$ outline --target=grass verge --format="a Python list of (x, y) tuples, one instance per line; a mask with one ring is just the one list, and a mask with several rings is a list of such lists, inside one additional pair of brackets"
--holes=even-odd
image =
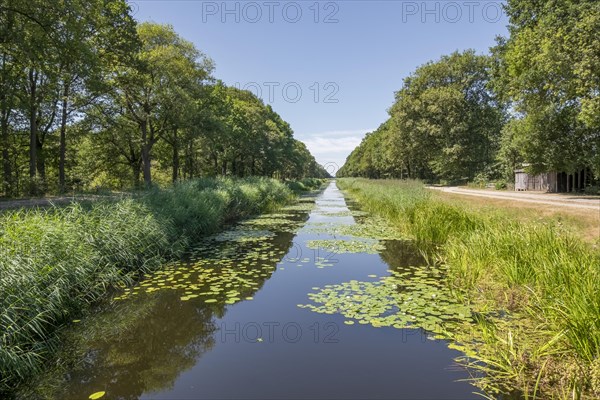
[(407, 237), (415, 239), (423, 249), (448, 266), (447, 282), (457, 297), (472, 306), (480, 317), (476, 326), (468, 326), (454, 337), (471, 351), (470, 365), (486, 373), (477, 383), (493, 395), (518, 389), (528, 398), (597, 398), (600, 394), (600, 252), (558, 223), (524, 222), (508, 218), (502, 213), (487, 213), (457, 203), (451, 204), (429, 193), (419, 182), (387, 181), (373, 181), (358, 179), (337, 180), (340, 188), (352, 194), (365, 210), (383, 216), (400, 227)]
[(275, 180), (263, 178), (224, 179), (201, 179), (181, 183), (167, 189), (154, 189), (135, 198), (86, 204), (74, 204), (61, 208), (21, 210), (0, 214), (0, 380), (0, 397), (10, 394), (18, 384), (42, 369), (44, 363), (57, 349), (55, 331), (78, 317), (92, 304), (96, 303), (112, 288), (129, 285), (142, 274), (155, 270), (168, 260), (181, 256), (185, 250), (202, 236), (220, 230), (226, 223), (272, 210), (291, 201), (295, 197), (289, 186)]
[(600, 211), (596, 210), (565, 207), (559, 205), (522, 202), (508, 199), (483, 198), (457, 193), (434, 191), (432, 196), (444, 202), (461, 207), (467, 207), (483, 214), (501, 214), (501, 217), (513, 219), (525, 222), (562, 225), (573, 234), (580, 237), (585, 241), (593, 245), (600, 246)]

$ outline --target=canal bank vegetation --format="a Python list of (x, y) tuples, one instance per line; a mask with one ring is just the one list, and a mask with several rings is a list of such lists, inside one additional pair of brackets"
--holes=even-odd
[(440, 200), (452, 205), (467, 206), (480, 213), (487, 214), (501, 213), (507, 218), (534, 223), (549, 223), (563, 226), (582, 239), (590, 244), (600, 246), (600, 215), (596, 210), (571, 207), (564, 207), (560, 205), (522, 202), (509, 199), (484, 198), (464, 195), (459, 193), (437, 191), (434, 196)]
[(389, 109), (389, 118), (376, 130), (365, 137), (336, 175), (340, 177), (399, 178), (421, 179), (431, 183), (492, 185), (501, 190), (515, 180), (515, 169), (523, 168), (532, 175), (555, 172), (576, 173), (581, 182), (573, 187), (591, 194), (599, 194), (600, 186), (600, 110), (597, 33), (600, 29), (600, 4), (595, 0), (553, 2), (549, 1), (507, 0), (504, 7), (509, 18), (509, 36), (499, 38), (488, 54), (477, 54), (471, 50), (446, 55), (420, 66), (404, 79), (402, 87), (395, 93), (395, 102)]
[(217, 178), (186, 181), (164, 189), (157, 188), (118, 200), (74, 204), (64, 207), (12, 211), (0, 214), (0, 351), (0, 394), (8, 394), (19, 384), (43, 368), (44, 363), (58, 347), (56, 331), (81, 317), (88, 307), (103, 298), (112, 289), (126, 286), (136, 281), (141, 275), (158, 269), (168, 260), (178, 258), (203, 236), (220, 230), (225, 224), (275, 209), (292, 201), (295, 196), (290, 187), (317, 188), (324, 181), (309, 179), (296, 184), (285, 184), (277, 180), (266, 178)]
[(471, 357), (464, 362), (486, 373), (486, 378), (475, 381), (489, 393), (521, 391), (529, 397), (550, 398), (593, 398), (600, 395), (600, 271), (600, 252), (561, 225), (513, 220), (501, 212), (489, 214), (440, 200), (417, 181), (370, 181), (362, 179), (343, 179), (338, 181), (339, 186), (353, 195), (365, 210), (384, 217), (399, 227), (406, 236), (415, 240), (431, 259), (443, 264), (448, 270), (446, 280), (456, 297), (472, 307), (478, 318), (475, 326), (465, 326), (464, 332), (455, 332), (452, 337), (464, 346)]

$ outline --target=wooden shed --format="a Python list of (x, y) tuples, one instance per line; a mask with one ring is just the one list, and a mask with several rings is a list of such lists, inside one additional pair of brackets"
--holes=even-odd
[(556, 191), (556, 186), (557, 174), (553, 172), (544, 173), (536, 175), (530, 175), (523, 169), (517, 169), (515, 172), (515, 191), (537, 191), (552, 192)]
[(532, 191), (555, 192), (566, 192), (583, 191), (586, 186), (590, 184), (593, 179), (593, 175), (589, 169), (583, 169), (574, 173), (570, 174), (563, 172), (548, 172), (535, 175), (528, 174), (524, 169), (518, 169), (514, 171), (515, 173), (515, 191)]

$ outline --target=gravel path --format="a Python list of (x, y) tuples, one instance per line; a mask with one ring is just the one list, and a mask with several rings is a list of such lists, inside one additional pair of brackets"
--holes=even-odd
[(567, 194), (545, 193), (493, 191), (469, 189), (458, 187), (429, 187), (429, 189), (442, 191), (447, 193), (505, 200), (552, 205), (563, 207), (598, 210), (600, 211), (600, 197), (596, 196), (586, 196)]

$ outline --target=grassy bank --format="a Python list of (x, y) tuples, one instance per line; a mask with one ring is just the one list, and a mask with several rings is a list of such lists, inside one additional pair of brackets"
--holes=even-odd
[(528, 397), (559, 398), (596, 398), (600, 393), (600, 256), (599, 251), (559, 224), (524, 222), (507, 218), (502, 212), (487, 213), (463, 206), (442, 201), (417, 182), (377, 181), (343, 179), (338, 181), (339, 187), (353, 194), (364, 209), (384, 217), (401, 228), (405, 235), (414, 239), (426, 250), (449, 268), (448, 283), (457, 297), (472, 306), (481, 317), (478, 325), (456, 334), (456, 338), (474, 351), (478, 360), (472, 364), (490, 374), (480, 382), (491, 394), (496, 388), (507, 392), (516, 388), (523, 391)]
[(0, 214), (0, 357), (0, 395), (10, 393), (15, 386), (39, 370), (57, 346), (54, 334), (58, 328), (74, 321), (92, 304), (98, 301), (112, 288), (131, 284), (140, 274), (156, 270), (169, 259), (178, 257), (201, 236), (217, 231), (226, 223), (272, 210), (291, 201), (295, 195), (287, 185), (271, 179), (250, 178), (241, 180), (225, 179), (203, 179), (186, 182), (167, 189), (155, 189), (130, 199), (72, 205), (62, 208), (14, 211)]
[(306, 178), (299, 181), (287, 181), (286, 184), (290, 189), (296, 193), (300, 193), (317, 189), (321, 187), (323, 183), (327, 181), (326, 179), (312, 178)]
[[(540, 223), (560, 225), (590, 244), (600, 247), (600, 214), (597, 210), (568, 207), (564, 207), (559, 204), (528, 203), (511, 199), (500, 199), (465, 195), (458, 193), (436, 191), (432, 194), (435, 198), (455, 206), (466, 207), (484, 214), (500, 214), (504, 217), (529, 223)], [(548, 195), (555, 198), (558, 196)]]

